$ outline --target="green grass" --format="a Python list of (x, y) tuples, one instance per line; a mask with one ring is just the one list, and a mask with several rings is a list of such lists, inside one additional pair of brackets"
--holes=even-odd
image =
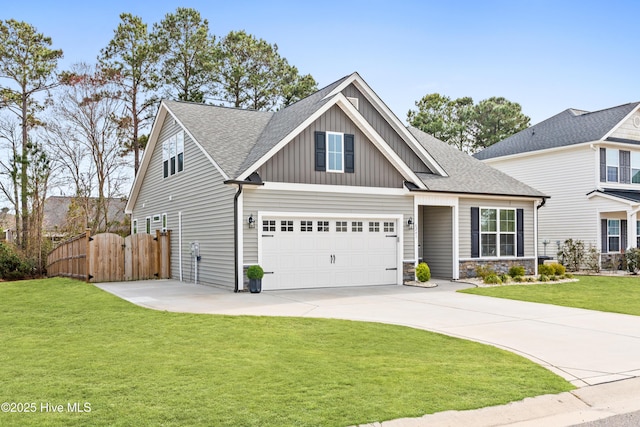
[[(572, 385), (526, 359), (492, 347), (414, 329), (383, 324), (317, 319), (202, 315), (161, 312), (138, 307), (84, 283), (66, 279), (47, 279), (0, 284), (0, 402), (36, 403), (36, 413), (0, 413), (0, 425), (184, 426), (188, 425), (235, 426), (341, 426), (420, 415), (451, 409), (469, 409), (504, 403), (536, 395), (572, 390)], [(83, 413), (41, 413), (41, 405), (48, 402), (54, 405), (88, 401), (91, 411)]]
[(579, 282), (556, 283), (529, 285), (515, 285), (466, 289), (459, 292), (503, 298), (573, 307), (602, 311), (635, 315), (640, 315), (640, 277), (592, 276), (578, 276)]

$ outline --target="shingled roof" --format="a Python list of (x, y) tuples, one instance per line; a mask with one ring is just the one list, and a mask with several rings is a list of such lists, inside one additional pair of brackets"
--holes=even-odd
[(433, 174), (427, 174), (419, 173), (418, 175), (429, 191), (517, 196), (536, 197), (548, 197), (543, 193), (480, 161), (436, 138), (414, 127), (408, 127), (409, 131), (418, 141), (436, 160), (445, 170), (448, 176), (444, 177)]
[(178, 101), (163, 101), (164, 104), (213, 158), (221, 169), (230, 177), (235, 178), (256, 162), (287, 135), (330, 99), (323, 99), (348, 76), (277, 112), (268, 112), (225, 107)]
[(501, 141), (475, 154), (474, 157), (480, 160), (542, 150), (601, 140), (605, 135), (615, 127), (640, 104), (636, 102), (592, 112), (574, 109), (568, 109), (550, 118)]

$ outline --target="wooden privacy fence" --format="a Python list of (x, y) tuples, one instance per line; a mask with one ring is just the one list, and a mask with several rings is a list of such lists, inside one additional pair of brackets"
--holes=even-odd
[(137, 234), (124, 237), (111, 233), (102, 233), (91, 236), (89, 231), (63, 242), (50, 252), (47, 259), (47, 273), (48, 277), (59, 276), (73, 277), (90, 282), (102, 282), (132, 280), (139, 280), (170, 277), (170, 231), (164, 232), (156, 231), (156, 235), (146, 234)]

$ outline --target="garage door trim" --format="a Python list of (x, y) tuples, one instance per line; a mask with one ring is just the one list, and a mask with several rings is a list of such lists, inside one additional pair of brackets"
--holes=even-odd
[(258, 264), (262, 265), (263, 256), (262, 252), (263, 250), (261, 226), (262, 228), (263, 217), (275, 217), (288, 218), (292, 217), (299, 218), (307, 218), (348, 219), (392, 219), (396, 220), (397, 228), (396, 233), (398, 237), (396, 252), (396, 263), (397, 267), (396, 284), (403, 284), (403, 269), (401, 268), (403, 264), (404, 244), (404, 226), (402, 214), (387, 214), (383, 212), (375, 214), (367, 213), (362, 213), (316, 212), (291, 212), (269, 211), (260, 211), (257, 213), (258, 219), (256, 226), (258, 239), (257, 241), (258, 247)]

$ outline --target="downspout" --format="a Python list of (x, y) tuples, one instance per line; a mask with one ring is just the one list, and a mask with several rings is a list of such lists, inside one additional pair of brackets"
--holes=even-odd
[[(545, 206), (547, 198), (543, 198), (541, 203), (536, 206), (535, 225), (536, 230), (535, 231), (536, 235), (535, 244), (535, 250), (536, 258), (534, 262), (535, 267), (534, 272), (537, 277), (538, 274), (538, 260), (539, 254), (538, 250), (539, 240), (538, 242), (539, 234), (539, 217), (538, 213), (539, 209)], [(546, 253), (546, 245), (545, 247), (545, 255)]]
[(234, 279), (234, 293), (238, 293), (238, 282), (239, 278), (238, 274), (239, 254), (239, 244), (238, 239), (239, 235), (238, 230), (238, 199), (242, 192), (243, 187), (243, 183), (238, 183), (238, 190), (234, 197)]

